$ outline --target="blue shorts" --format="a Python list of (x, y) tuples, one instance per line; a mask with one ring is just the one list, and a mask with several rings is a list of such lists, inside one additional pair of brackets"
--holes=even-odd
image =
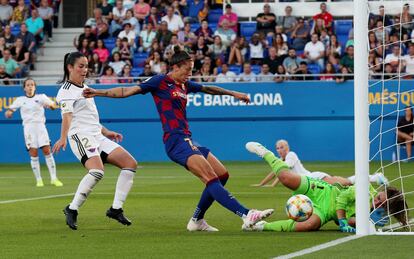
[(174, 134), (169, 136), (165, 143), (165, 149), (170, 159), (175, 162), (183, 166), (188, 169), (187, 166), (187, 161), (190, 156), (195, 155), (203, 155), (207, 160), (207, 157), (210, 152), (208, 148), (200, 146), (192, 141), (191, 136), (180, 134)]

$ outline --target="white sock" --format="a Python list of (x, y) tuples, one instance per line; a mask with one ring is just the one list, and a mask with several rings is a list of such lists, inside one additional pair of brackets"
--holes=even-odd
[(356, 176), (354, 175), (355, 176), (351, 176), (347, 178), (352, 184), (356, 184), (355, 183)]
[(54, 158), (52, 154), (47, 155), (49, 156), (45, 156), (45, 160), (50, 174), (51, 181), (53, 181), (57, 179), (56, 174), (56, 166)]
[(40, 172), (40, 167), (39, 158), (37, 157), (31, 157), (31, 164), (32, 170), (37, 181), (42, 180)]
[(369, 175), (369, 181), (372, 183), (377, 183), (379, 180), (379, 176), (376, 172), (375, 174)]
[(133, 182), (134, 174), (135, 176), (135, 171), (131, 169), (122, 169), (119, 176), (117, 181), (115, 194), (113, 203), (112, 208), (117, 209), (118, 209), (122, 208), (123, 204), (125, 201), (129, 192), (130, 192)]
[(90, 169), (88, 173), (84, 176), (79, 185), (72, 202), (70, 203), (69, 208), (72, 210), (78, 210), (86, 200), (88, 196), (96, 184), (103, 178), (104, 172), (104, 171), (97, 169)]

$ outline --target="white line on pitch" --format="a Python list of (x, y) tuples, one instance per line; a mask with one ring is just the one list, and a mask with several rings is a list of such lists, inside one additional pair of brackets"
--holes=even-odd
[(305, 249), (292, 253), (276, 257), (273, 258), (275, 259), (287, 259), (296, 257), (301, 256), (319, 251), (328, 248), (353, 240), (363, 237), (359, 235), (352, 235), (342, 238), (338, 239), (322, 244), (312, 247)]
[(27, 198), (22, 199), (8, 200), (0, 201), (0, 204), (6, 204), (19, 202), (30, 201), (40, 200), (47, 199), (51, 199), (61, 197), (71, 196), (75, 194), (73, 193), (67, 193), (65, 194), (52, 195), (46, 196), (37, 197)]

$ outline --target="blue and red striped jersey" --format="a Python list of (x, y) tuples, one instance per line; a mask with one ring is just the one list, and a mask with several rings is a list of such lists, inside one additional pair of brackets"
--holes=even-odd
[(145, 94), (151, 92), (159, 114), (164, 133), (163, 141), (166, 141), (171, 134), (179, 133), (191, 135), (189, 128), (186, 114), (187, 94), (190, 93), (200, 92), (202, 88), (202, 85), (189, 81), (182, 84), (177, 83), (167, 75), (156, 75), (141, 83), (140, 86), (142, 90), (141, 94)]

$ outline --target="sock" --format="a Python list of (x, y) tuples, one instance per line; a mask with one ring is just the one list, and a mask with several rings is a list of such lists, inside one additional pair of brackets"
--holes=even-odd
[[(206, 187), (203, 192), (201, 196), (198, 204), (194, 212), (193, 216), (193, 220), (199, 220), (203, 218), (204, 218), (205, 213), (212, 204), (214, 202), (214, 198), (210, 195)], [(228, 172), (223, 175), (219, 176), (220, 183), (221, 183), (223, 187), (224, 187), (227, 182), (229, 176)]]
[(354, 175), (355, 176), (351, 176), (347, 178), (352, 184), (356, 184), (355, 183), (356, 176)]
[(117, 181), (115, 194), (113, 203), (112, 208), (114, 209), (118, 209), (122, 208), (123, 204), (124, 203), (131, 188), (133, 183), (133, 179), (135, 174), (135, 170), (131, 169), (127, 169), (125, 168), (121, 170), (121, 171)]
[(369, 175), (369, 182), (373, 183), (377, 183), (379, 180), (379, 176), (376, 172), (375, 174)]
[(31, 157), (31, 165), (33, 173), (37, 181), (38, 181), (42, 180), (40, 172), (40, 167), (39, 158), (37, 157)]
[(294, 220), (288, 219), (290, 220), (286, 220), (276, 221), (264, 224), (263, 231), (267, 231), (286, 232), (294, 232), (295, 230), (296, 223)]
[(56, 174), (56, 166), (54, 158), (52, 154), (45, 156), (45, 160), (50, 174), (51, 181), (53, 181), (57, 179)]
[(97, 169), (90, 169), (88, 173), (83, 178), (80, 183), (73, 199), (69, 206), (69, 209), (76, 210), (78, 210), (82, 205), (96, 184), (103, 178), (104, 172), (104, 171)]
[(265, 154), (263, 158), (270, 166), (271, 167), (273, 172), (277, 175), (280, 171), (287, 169), (289, 169), (289, 166), (283, 161), (277, 157), (275, 156), (273, 152), (268, 152), (270, 153)]
[(206, 189), (213, 198), (215, 200), (221, 204), (224, 207), (241, 217), (248, 214), (249, 209), (246, 208), (239, 203), (236, 198), (233, 197), (222, 185), (219, 180), (217, 178), (207, 183), (206, 188)]

